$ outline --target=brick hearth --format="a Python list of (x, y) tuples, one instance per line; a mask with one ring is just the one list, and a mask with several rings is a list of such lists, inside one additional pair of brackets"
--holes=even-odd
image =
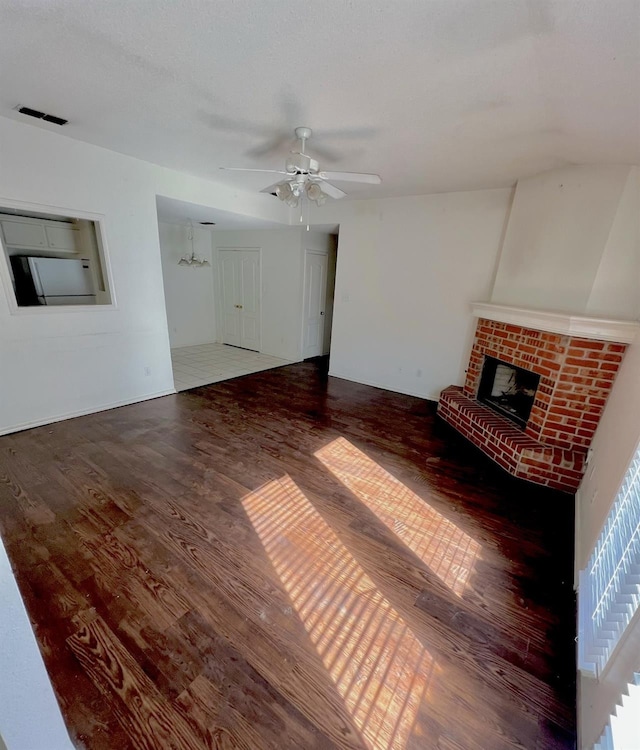
[[(442, 391), (438, 407), (439, 414), (448, 422), (510, 473), (534, 482), (574, 492), (582, 477), (586, 455), (625, 351), (627, 344), (592, 339), (538, 330), (518, 325), (479, 318), (464, 388), (453, 386)], [(540, 382), (529, 419), (524, 430), (476, 400), (484, 360), (487, 356), (540, 374)]]
[(438, 414), (512, 475), (557, 489), (572, 491), (577, 489), (583, 473), (586, 449), (565, 449), (545, 444), (532, 438), (510, 421), (477, 401), (466, 396), (460, 386), (451, 386), (442, 392), (438, 406)]

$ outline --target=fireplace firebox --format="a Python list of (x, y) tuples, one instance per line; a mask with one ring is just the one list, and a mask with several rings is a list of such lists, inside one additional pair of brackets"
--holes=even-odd
[(509, 419), (522, 428), (526, 427), (534, 401), (536, 392), (540, 381), (540, 376), (533, 372), (489, 356), (485, 356), (477, 397), (480, 401)]

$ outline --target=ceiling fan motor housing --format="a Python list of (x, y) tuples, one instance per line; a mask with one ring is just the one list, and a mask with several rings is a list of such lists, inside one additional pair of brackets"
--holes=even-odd
[(319, 169), (319, 165), (318, 161), (308, 156), (308, 155), (296, 152), (291, 152), (287, 158), (285, 168), (287, 173), (292, 174), (301, 174), (316, 173)]

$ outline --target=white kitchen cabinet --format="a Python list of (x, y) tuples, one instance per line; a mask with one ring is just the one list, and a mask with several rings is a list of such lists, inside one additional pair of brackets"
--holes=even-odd
[(13, 248), (30, 249), (38, 249), (76, 253), (80, 251), (80, 233), (78, 228), (70, 223), (16, 217), (14, 218), (1, 218), (0, 222), (5, 246)]
[(76, 227), (66, 224), (54, 225), (50, 224), (45, 226), (45, 231), (49, 249), (62, 250), (72, 252), (78, 252), (78, 246), (79, 231)]
[(6, 246), (19, 247), (39, 247), (46, 248), (48, 244), (44, 223), (40, 222), (23, 222), (11, 220), (2, 220), (1, 224)]

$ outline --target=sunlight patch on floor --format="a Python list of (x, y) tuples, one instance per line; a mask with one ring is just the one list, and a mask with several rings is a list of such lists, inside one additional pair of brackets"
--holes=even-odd
[(467, 584), (481, 550), (480, 545), (374, 461), (341, 436), (314, 454), (324, 466), (362, 502), (416, 555), (458, 596), (462, 594)]
[(243, 505), (307, 632), (363, 738), (371, 750), (404, 749), (410, 739), (421, 702), (427, 695), (435, 669), (433, 659), (401, 617), (291, 478), (287, 476), (270, 482), (244, 498)]

